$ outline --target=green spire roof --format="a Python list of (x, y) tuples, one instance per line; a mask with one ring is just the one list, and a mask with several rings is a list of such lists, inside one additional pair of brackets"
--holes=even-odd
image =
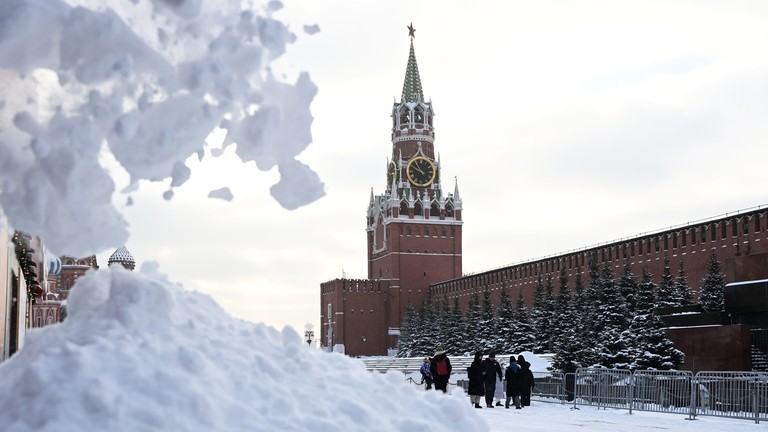
[(423, 102), (424, 100), (420, 77), (419, 73), (412, 39), (411, 38), (410, 50), (404, 83), (401, 98), (402, 98), (401, 102)]

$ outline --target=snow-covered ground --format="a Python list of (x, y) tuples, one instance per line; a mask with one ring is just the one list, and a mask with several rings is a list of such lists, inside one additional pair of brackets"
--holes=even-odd
[(687, 420), (687, 416), (676, 414), (666, 414), (643, 412), (630, 413), (624, 410), (600, 409), (582, 406), (575, 410), (569, 405), (537, 402), (533, 401), (531, 406), (520, 410), (497, 407), (493, 409), (478, 409), (479, 416), (489, 427), (490, 432), (544, 432), (567, 431), (612, 432), (626, 431), (639, 432), (657, 432), (661, 431), (692, 432), (708, 431), (727, 432), (765, 430), (766, 425), (743, 420), (708, 417), (698, 417), (694, 420)]

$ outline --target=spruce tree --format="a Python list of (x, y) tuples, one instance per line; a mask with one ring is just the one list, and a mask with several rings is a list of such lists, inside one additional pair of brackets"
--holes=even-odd
[(449, 334), (452, 319), (450, 305), (447, 295), (444, 294), (439, 303), (436, 302), (436, 316), (435, 318), (436, 326), (429, 345), (428, 347), (430, 357), (436, 347), (445, 347), (449, 338)]
[(638, 288), (637, 312), (630, 327), (630, 331), (634, 338), (634, 360), (630, 368), (642, 370), (665, 370), (676, 369), (684, 360), (684, 354), (673, 346), (672, 341), (668, 339), (662, 322), (658, 316), (654, 314), (655, 300), (654, 293), (657, 289), (652, 280), (652, 275), (644, 268), (642, 281)]
[(428, 292), (423, 301), (420, 310), (419, 308), (417, 329), (413, 332), (411, 336), (413, 340), (413, 349), (412, 356), (419, 356), (428, 355), (434, 345), (435, 336), (439, 333), (439, 327), (437, 321), (437, 315), (436, 304), (434, 303), (432, 293)]
[(539, 353), (544, 352), (548, 336), (547, 329), (549, 325), (546, 312), (546, 294), (541, 274), (538, 274), (537, 281), (534, 290), (533, 306), (530, 312), (530, 319), (533, 326), (533, 335), (535, 344), (533, 351)]
[(594, 341), (591, 337), (591, 333), (592, 327), (589, 321), (591, 305), (587, 298), (586, 289), (584, 283), (584, 272), (581, 266), (577, 266), (574, 284), (574, 294), (572, 299), (573, 307), (573, 320), (571, 324), (574, 329), (575, 335), (572, 346), (569, 352), (570, 357), (565, 356), (566, 348), (560, 348), (564, 355), (562, 358), (555, 359), (558, 368), (564, 366), (566, 358), (570, 358), (577, 363), (585, 365), (592, 364), (588, 359), (589, 355), (589, 351), (588, 347), (594, 346)]
[(626, 303), (629, 312), (633, 313), (635, 309), (636, 297), (636, 293), (638, 286), (637, 278), (632, 271), (631, 265), (628, 259), (625, 259), (623, 269), (623, 273), (618, 283), (620, 292)]
[(628, 340), (626, 331), (630, 324), (630, 315), (615, 279), (611, 265), (606, 263), (602, 269), (600, 283), (600, 300), (597, 306), (597, 313), (595, 317), (595, 328), (599, 330), (596, 339), (595, 352), (597, 363), (605, 367), (628, 368), (633, 359), (626, 355), (627, 348), (632, 341)]
[(442, 345), (436, 343), (435, 348), (441, 347), (450, 355), (459, 355), (463, 354), (464, 342), (469, 337), (465, 333), (466, 326), (464, 322), (464, 315), (460, 306), (460, 302), (458, 297), (455, 297), (450, 313), (450, 320), (448, 323), (446, 330), (447, 337)]
[(497, 330), (497, 320), (490, 289), (486, 286), (483, 294), (482, 311), (479, 326), (477, 330), (477, 334), (481, 349), (484, 353), (495, 352), (497, 348), (496, 346)]
[(678, 275), (675, 280), (674, 287), (675, 285), (675, 295), (679, 304), (682, 306), (687, 306), (692, 304), (693, 294), (692, 290), (689, 285), (687, 277), (683, 260), (679, 262)]
[(516, 304), (515, 313), (516, 324), (513, 333), (512, 342), (510, 350), (511, 353), (518, 353), (524, 351), (530, 351), (534, 352), (535, 343), (532, 320), (531, 321), (530, 314), (525, 303), (525, 299), (520, 291)]
[(571, 313), (572, 309), (572, 304), (570, 291), (568, 288), (568, 274), (564, 267), (560, 272), (558, 280), (559, 282), (559, 287), (557, 295), (555, 299), (555, 304), (553, 318), (553, 329), (552, 333), (553, 337), (553, 352), (558, 352), (562, 341), (565, 336), (565, 329), (572, 326), (573, 318)]
[(397, 353), (397, 357), (411, 357), (413, 352), (413, 344), (414, 342), (412, 336), (416, 329), (418, 318), (418, 314), (414, 306), (409, 303), (406, 307), (406, 311), (400, 329), (400, 334), (398, 338)]
[(512, 352), (512, 337), (514, 333), (515, 326), (514, 305), (505, 285), (500, 292), (500, 303), (498, 311), (498, 332), (499, 336), (498, 349), (498, 353), (505, 353)]
[(656, 307), (662, 308), (675, 307), (680, 305), (676, 297), (674, 282), (668, 256), (664, 255), (664, 265), (660, 281), (657, 288), (656, 301)]
[(577, 357), (578, 362), (583, 365), (592, 365), (598, 363), (598, 357), (595, 348), (599, 342), (599, 335), (602, 330), (598, 321), (598, 317), (601, 298), (601, 277), (599, 265), (597, 264), (596, 255), (593, 253), (589, 255), (588, 263), (589, 273), (589, 283), (583, 291), (582, 300), (583, 309), (581, 311), (580, 315), (582, 338), (584, 343), (580, 348)]
[(724, 298), (725, 276), (721, 271), (720, 263), (717, 257), (715, 249), (713, 249), (708, 262), (708, 275), (702, 280), (702, 284), (700, 292), (699, 303), (705, 310), (712, 312), (724, 310)]
[(466, 313), (464, 326), (465, 330), (464, 333), (467, 337), (462, 345), (462, 354), (467, 354), (482, 350), (482, 341), (480, 340), (479, 333), (482, 320), (482, 312), (480, 302), (479, 293), (476, 291), (471, 294)]
[(542, 346), (542, 352), (550, 353), (554, 352), (554, 336), (556, 328), (555, 310), (556, 302), (554, 291), (554, 286), (552, 274), (548, 273), (546, 278), (545, 293), (544, 310), (542, 314), (542, 318), (544, 324), (541, 329), (541, 333), (543, 341)]

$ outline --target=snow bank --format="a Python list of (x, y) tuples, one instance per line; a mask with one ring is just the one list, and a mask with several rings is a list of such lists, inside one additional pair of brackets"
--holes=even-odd
[(401, 373), (380, 374), (368, 372), (361, 361), (341, 355), (308, 349), (294, 329), (287, 327), (282, 331), (232, 318), (210, 298), (172, 284), (152, 266), (145, 265), (140, 272), (126, 272), (122, 267), (93, 271), (78, 281), (69, 298), (68, 317), (63, 323), (29, 331), (24, 348), (0, 366), (0, 422), (5, 432), (106, 430), (113, 431), (348, 431), (443, 430), (488, 431), (461, 391), (454, 395), (427, 391), (405, 382)]

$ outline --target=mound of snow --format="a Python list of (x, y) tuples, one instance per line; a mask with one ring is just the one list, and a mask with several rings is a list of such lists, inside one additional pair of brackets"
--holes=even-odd
[(63, 323), (29, 331), (24, 348), (0, 366), (0, 423), (5, 431), (191, 431), (349, 431), (442, 430), (487, 431), (488, 427), (473, 410), (461, 390), (454, 394), (426, 391), (406, 383), (401, 373), (380, 374), (368, 372), (361, 361), (338, 354), (308, 349), (294, 328), (281, 330), (232, 318), (209, 297), (170, 282), (151, 265), (145, 265), (140, 272), (129, 272), (120, 267), (93, 271), (77, 282), (69, 298), (67, 319)]

